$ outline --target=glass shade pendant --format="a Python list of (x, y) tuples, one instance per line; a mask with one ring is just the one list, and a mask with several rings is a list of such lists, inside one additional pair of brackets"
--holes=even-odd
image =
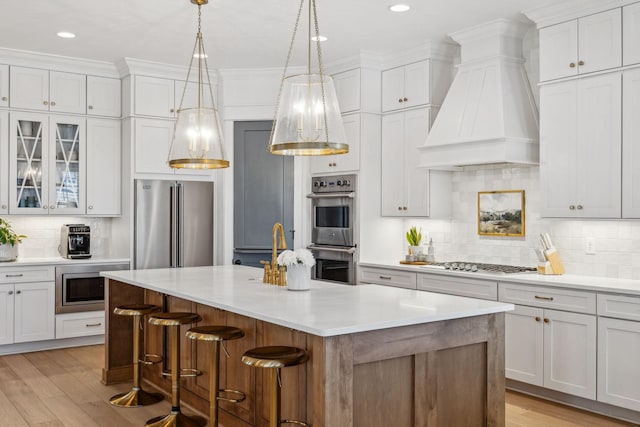
[[(189, 0), (198, 6), (198, 30), (185, 85), (177, 113), (177, 120), (171, 145), (169, 150), (168, 163), (171, 168), (206, 169), (225, 168), (229, 167), (229, 161), (225, 159), (224, 144), (218, 114), (214, 100), (203, 42), (201, 30), (201, 6), (208, 3), (208, 0)], [(194, 59), (197, 59), (197, 105), (183, 108), (185, 94), (189, 85)]]
[[(271, 153), (281, 155), (297, 155), (304, 156), (346, 154), (349, 150), (339, 106), (332, 77), (323, 73), (322, 57), (315, 0), (309, 0), (309, 19), (307, 73), (287, 76), (287, 70), (305, 0), (301, 0), (279, 92), (269, 148)], [(318, 73), (311, 73), (311, 55), (312, 23), (315, 30)]]

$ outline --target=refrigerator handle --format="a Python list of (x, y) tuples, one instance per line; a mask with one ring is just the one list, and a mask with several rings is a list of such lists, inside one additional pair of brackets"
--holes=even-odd
[(183, 196), (184, 188), (182, 184), (178, 182), (176, 185), (176, 208), (177, 218), (175, 222), (176, 228), (176, 243), (175, 247), (176, 253), (176, 267), (183, 267), (184, 262), (183, 257), (183, 231), (182, 227), (184, 219), (184, 198)]
[(176, 185), (170, 185), (170, 231), (169, 229), (170, 236), (170, 267), (178, 267), (177, 240), (178, 236), (177, 221), (177, 208), (176, 204), (177, 194), (178, 189), (177, 189)]

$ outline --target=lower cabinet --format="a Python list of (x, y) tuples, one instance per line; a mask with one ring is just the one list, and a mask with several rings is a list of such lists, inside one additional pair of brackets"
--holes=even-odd
[(417, 289), (417, 273), (399, 270), (385, 269), (380, 268), (360, 267), (358, 274), (358, 284), (375, 284), (396, 287), (411, 289)]
[(80, 337), (86, 336), (101, 335), (105, 333), (105, 315), (104, 311), (94, 311), (90, 312), (85, 312), (61, 314), (55, 316), (55, 335), (57, 339)]
[(417, 284), (417, 289), (419, 290), (476, 298), (491, 300), (496, 302), (498, 293), (498, 285), (496, 281), (454, 276), (448, 276), (436, 274), (427, 274), (423, 273), (418, 275)]
[(55, 303), (54, 282), (26, 282), (28, 283), (5, 284), (0, 285), (0, 344), (9, 344), (54, 339), (55, 335), (54, 312)]

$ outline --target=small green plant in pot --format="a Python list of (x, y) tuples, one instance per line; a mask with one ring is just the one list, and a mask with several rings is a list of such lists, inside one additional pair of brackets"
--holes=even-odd
[(406, 239), (410, 246), (410, 252), (414, 255), (421, 253), (422, 249), (420, 245), (422, 240), (422, 230), (417, 228), (416, 226), (412, 226), (406, 234)]
[(0, 262), (13, 261), (17, 258), (18, 248), (17, 244), (22, 242), (22, 239), (27, 237), (27, 236), (15, 233), (8, 221), (0, 217)]

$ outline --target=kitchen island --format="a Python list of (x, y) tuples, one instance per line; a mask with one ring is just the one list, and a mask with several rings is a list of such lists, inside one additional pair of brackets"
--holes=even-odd
[[(263, 373), (240, 363), (241, 354), (250, 348), (267, 345), (292, 345), (308, 350), (311, 359), (303, 366), (282, 369), (283, 418), (304, 419), (315, 427), (368, 426), (504, 426), (504, 313), (514, 307), (510, 304), (372, 285), (349, 286), (313, 281), (311, 291), (292, 292), (283, 287), (262, 284), (262, 270), (243, 266), (217, 266), (174, 269), (138, 270), (102, 273), (109, 279), (106, 288), (106, 311), (111, 314), (116, 305), (147, 302), (162, 305), (167, 311), (194, 311), (203, 317), (201, 324), (229, 324), (245, 330), (245, 338), (226, 343), (230, 358), (222, 358), (220, 387), (244, 390), (248, 399), (237, 405), (221, 403), (221, 421), (225, 427), (266, 426), (269, 398)], [(131, 319), (108, 314), (103, 382), (110, 383), (131, 379)], [(207, 362), (209, 346), (182, 338), (181, 366), (204, 370), (203, 375), (183, 381), (182, 399), (184, 403), (203, 413), (207, 411)], [(161, 365), (154, 365), (144, 371), (145, 384), (168, 393), (170, 381), (161, 375)], [(146, 353), (162, 353), (162, 335), (158, 328), (146, 327)]]

